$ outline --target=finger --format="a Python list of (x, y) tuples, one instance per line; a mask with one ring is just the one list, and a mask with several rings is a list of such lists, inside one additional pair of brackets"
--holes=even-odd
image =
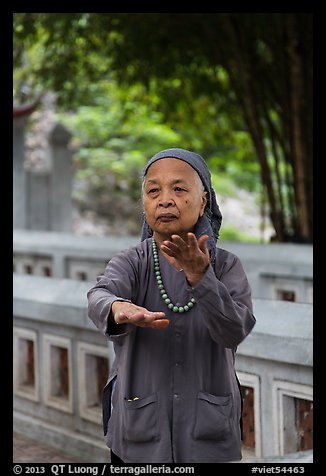
[(150, 322), (140, 322), (135, 325), (139, 325), (137, 326), (144, 328), (161, 329), (166, 328), (169, 324), (169, 320), (167, 319), (160, 319)]
[(149, 326), (154, 329), (161, 329), (166, 328), (169, 324), (169, 320), (167, 319), (159, 319), (161, 320), (157, 320), (151, 323)]
[(187, 236), (188, 243), (188, 247), (190, 248), (192, 252), (196, 250), (198, 250), (198, 242), (196, 236), (192, 233), (188, 233)]
[(165, 317), (165, 313), (163, 312), (149, 312), (151, 313), (146, 313), (144, 314), (144, 318), (148, 321), (152, 321), (159, 320), (163, 319)]
[(164, 312), (151, 312), (145, 311), (147, 312), (138, 312), (129, 317), (129, 322), (136, 324), (141, 323), (151, 323), (154, 321), (162, 319), (166, 316)]
[(134, 323), (142, 321), (146, 319), (150, 321), (155, 319), (156, 318), (164, 317), (164, 313), (147, 313), (141, 310), (130, 310), (129, 312), (127, 311), (122, 311), (116, 315), (115, 320), (118, 324), (127, 323)]
[(187, 243), (178, 235), (172, 235), (171, 237), (173, 244), (174, 244), (181, 250), (186, 250), (188, 247), (188, 243)]
[(209, 239), (208, 235), (202, 235), (198, 240), (198, 245), (201, 251), (206, 254), (208, 252), (207, 243), (208, 239)]
[(173, 243), (169, 241), (164, 241), (160, 248), (162, 251), (170, 256), (174, 256), (179, 252), (180, 252), (179, 248)]

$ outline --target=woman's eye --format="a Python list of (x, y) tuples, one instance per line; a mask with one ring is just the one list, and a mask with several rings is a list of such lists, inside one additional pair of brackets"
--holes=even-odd
[(175, 187), (175, 191), (178, 192), (184, 191), (185, 190), (180, 187)]

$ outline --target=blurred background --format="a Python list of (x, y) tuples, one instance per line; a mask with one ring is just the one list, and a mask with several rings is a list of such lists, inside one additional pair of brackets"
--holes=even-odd
[[(304, 458), (312, 458), (312, 244), (313, 240), (312, 179), (313, 19), (311, 13), (14, 13), (13, 84), (14, 349), (14, 428), (18, 439), (25, 436), (59, 450), (71, 447), (71, 454), (83, 461), (105, 461), (108, 456), (101, 439), (100, 397), (113, 358), (112, 349), (87, 320), (85, 295), (114, 253), (139, 241), (142, 212), (140, 178), (143, 167), (152, 155), (163, 148), (180, 147), (197, 151), (207, 161), (223, 218), (220, 237), (221, 246), (233, 251), (241, 258), (250, 281), (259, 324), (239, 350), (238, 370), (245, 397), (245, 460), (305, 453)], [(14, 456), (19, 462), (18, 448)]]

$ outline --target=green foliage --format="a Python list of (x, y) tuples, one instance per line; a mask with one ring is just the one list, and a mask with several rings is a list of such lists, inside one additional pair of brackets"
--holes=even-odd
[[(27, 87), (34, 96), (36, 91), (52, 89), (57, 93), (59, 107), (77, 112), (74, 125), (81, 149), (78, 156), (84, 169), (82, 175), (99, 184), (108, 169), (115, 178), (136, 190), (135, 182), (130, 177), (121, 179), (124, 174), (136, 176), (143, 159), (162, 147), (178, 145), (196, 150), (207, 159), (214, 175), (227, 174), (239, 185), (256, 192), (262, 179), (276, 233), (279, 240), (295, 234), (310, 239), (312, 232), (312, 61), (312, 15), (307, 13), (27, 13), (14, 13), (14, 100), (19, 102), (27, 98)], [(110, 89), (116, 80), (114, 94)]]
[[(147, 161), (157, 150), (181, 145), (181, 137), (169, 127), (163, 123), (161, 115), (151, 108), (150, 101), (146, 102), (146, 94), (143, 88), (137, 85), (126, 90), (120, 89), (113, 81), (102, 84), (103, 91), (95, 106), (84, 106), (79, 108), (75, 114), (58, 114), (58, 119), (68, 127), (74, 138), (76, 181), (84, 185), (76, 188), (75, 198), (82, 208), (92, 208), (105, 216), (111, 213), (110, 202), (114, 209), (114, 202), (126, 195), (133, 202), (138, 202), (141, 195), (141, 177), (142, 169)], [(108, 199), (108, 190), (110, 195)]]
[[(128, 195), (134, 203), (139, 201), (142, 169), (148, 159), (159, 150), (170, 147), (182, 147), (196, 150), (207, 158), (212, 175), (213, 184), (219, 195), (235, 195), (235, 185), (254, 190), (257, 183), (257, 167), (245, 172), (252, 162), (252, 154), (251, 143), (244, 132), (231, 132), (226, 116), (219, 115), (220, 126), (216, 128), (216, 106), (203, 96), (189, 104), (180, 101), (177, 115), (170, 114), (169, 125), (162, 114), (157, 109), (156, 91), (153, 85), (150, 92), (138, 84), (121, 89), (115, 81), (102, 81), (98, 86), (98, 95), (93, 106), (80, 106), (76, 112), (58, 114), (58, 118), (70, 129), (74, 139), (76, 180), (81, 186), (76, 187), (74, 198), (81, 208), (91, 208), (104, 215), (111, 213), (109, 203), (122, 198), (121, 194)], [(107, 196), (109, 187), (112, 200)]]
[(259, 239), (256, 237), (250, 235), (239, 230), (233, 226), (228, 224), (224, 224), (221, 228), (221, 230), (219, 240), (222, 241), (228, 241), (247, 242), (258, 243)]
[[(141, 157), (147, 158), (162, 147), (179, 146), (196, 150), (206, 158), (214, 174), (228, 173), (238, 185), (254, 190), (258, 181), (258, 166), (250, 139), (245, 129), (230, 86), (228, 72), (220, 65), (210, 66), (204, 58), (203, 43), (199, 34), (193, 34), (185, 43), (184, 32), (179, 26), (180, 20), (188, 22), (193, 32), (203, 21), (207, 23), (207, 14), (174, 14), (14, 13), (14, 89), (18, 99), (22, 85), (29, 86), (31, 92), (50, 88), (55, 89), (62, 112), (72, 108), (77, 115), (65, 118), (82, 148), (78, 154), (77, 168), (84, 168), (83, 176), (94, 167), (94, 176), (98, 175), (100, 156), (108, 167), (115, 167), (116, 174), (138, 170), (143, 162)], [(142, 68), (146, 78), (147, 89), (131, 78)], [(132, 53), (143, 42), (143, 55), (131, 57)], [(138, 38), (130, 37), (130, 29), (135, 27), (139, 32)], [(112, 64), (125, 63), (120, 71), (113, 70)], [(149, 41), (153, 36), (158, 35), (161, 40)], [(114, 81), (114, 75), (119, 75), (119, 83)], [(173, 28), (173, 37), (166, 33)], [(205, 26), (211, 27), (212, 17)], [(165, 71), (165, 61), (170, 64)], [(160, 77), (152, 75), (160, 71)], [(171, 56), (175, 55), (175, 61), (171, 61)]]

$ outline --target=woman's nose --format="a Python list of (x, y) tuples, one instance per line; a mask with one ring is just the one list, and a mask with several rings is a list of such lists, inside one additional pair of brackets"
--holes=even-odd
[(161, 195), (159, 202), (159, 206), (165, 208), (176, 205), (173, 199), (170, 194), (166, 192), (165, 194), (164, 191)]

